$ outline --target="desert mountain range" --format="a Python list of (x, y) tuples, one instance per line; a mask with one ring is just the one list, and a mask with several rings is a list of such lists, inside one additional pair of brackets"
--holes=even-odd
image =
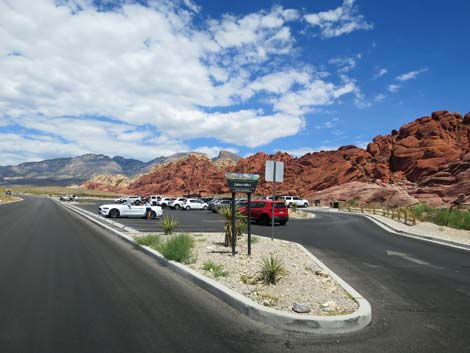
[(262, 175), (257, 190), (257, 194), (271, 194), (271, 184), (264, 182), (265, 160), (279, 160), (285, 163), (284, 182), (278, 184), (277, 189), (280, 194), (298, 194), (310, 199), (316, 199), (326, 202), (332, 199), (348, 200), (353, 199), (367, 203), (383, 203), (393, 206), (399, 205), (406, 206), (423, 200), (432, 206), (452, 202), (460, 193), (470, 197), (470, 112), (464, 115), (443, 110), (420, 118), (393, 131), (388, 135), (378, 136), (364, 149), (353, 146), (345, 146), (333, 151), (309, 153), (297, 158), (282, 152), (271, 155), (260, 152), (246, 158), (235, 160), (220, 158), (214, 161), (201, 154), (189, 154), (177, 160), (155, 165), (150, 171), (134, 178), (129, 178), (124, 175), (96, 175), (83, 185), (88, 188), (126, 193), (179, 195), (189, 193), (198, 193), (210, 195), (229, 192), (223, 175), (227, 172), (256, 173)]
[[(63, 158), (53, 159), (36, 162), (28, 162), (13, 166), (0, 166), (0, 185), (4, 184), (25, 185), (60, 185), (81, 184), (96, 175), (122, 175), (128, 177), (134, 177), (149, 172), (155, 165), (176, 161), (189, 155), (189, 154), (205, 156), (204, 154), (195, 152), (189, 153), (178, 153), (165, 157), (158, 157), (148, 162), (144, 162), (134, 159), (127, 159), (121, 156), (111, 157), (101, 154), (87, 154), (71, 158)], [(230, 161), (237, 162), (241, 157), (227, 151), (220, 151), (219, 156), (212, 161), (216, 163), (224, 163), (224, 161)]]

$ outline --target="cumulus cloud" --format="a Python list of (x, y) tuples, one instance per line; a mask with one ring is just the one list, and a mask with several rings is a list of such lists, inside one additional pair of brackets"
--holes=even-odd
[(344, 57), (340, 57), (331, 59), (327, 62), (330, 64), (336, 65), (338, 69), (338, 72), (343, 74), (348, 72), (355, 68), (357, 64), (357, 61), (363, 56), (360, 54), (358, 54), (354, 56)]
[[(296, 69), (290, 61), (296, 43), (290, 24), (303, 18), (299, 11), (278, 6), (243, 16), (228, 15), (196, 24), (201, 8), (190, 0), (172, 1), (154, 0), (145, 5), (129, 1), (113, 2), (99, 8), (90, 0), (40, 0), (34, 1), (18, 0), (13, 2), (0, 1), (0, 22), (2, 26), (0, 47), (0, 132), (20, 146), (2, 150), (17, 161), (91, 152), (122, 155), (142, 159), (148, 159), (188, 149), (187, 141), (194, 138), (208, 138), (240, 146), (257, 147), (279, 138), (294, 135), (305, 127), (304, 115), (316, 106), (332, 104), (342, 96), (354, 91), (355, 83), (336, 84), (328, 81), (326, 76), (300, 63)], [(326, 38), (369, 26), (358, 12), (352, 1), (345, 1), (334, 20), (331, 14), (319, 14), (319, 25)], [(50, 147), (42, 146), (33, 152), (29, 150), (32, 142), (43, 136), (47, 136)]]
[(383, 76), (388, 73), (388, 69), (384, 68), (379, 68), (381, 69), (377, 69), (377, 71), (375, 75), (374, 76), (375, 79), (377, 79)]
[(427, 66), (426, 68), (420, 69), (421, 70), (412, 71), (405, 73), (396, 77), (396, 80), (401, 81), (407, 81), (413, 79), (415, 79), (418, 75), (427, 71), (428, 70)]
[(385, 95), (383, 94), (377, 94), (374, 98), (374, 102), (375, 102), (379, 103), (384, 101), (385, 99)]
[(397, 93), (399, 90), (401, 86), (397, 84), (390, 84), (387, 88), (389, 92), (393, 93)]
[(337, 37), (358, 30), (370, 30), (373, 26), (371, 23), (367, 22), (363, 15), (359, 13), (358, 7), (354, 4), (355, 0), (344, 0), (342, 5), (336, 9), (317, 13), (313, 13), (305, 15), (304, 18), (307, 22), (309, 24), (314, 27), (319, 27), (321, 38), (328, 38)]

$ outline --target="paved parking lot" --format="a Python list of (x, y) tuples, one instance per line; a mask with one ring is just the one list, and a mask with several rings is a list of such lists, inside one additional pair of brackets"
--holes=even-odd
[[(185, 232), (223, 232), (224, 222), (221, 216), (210, 211), (198, 210), (193, 210), (189, 211), (183, 210), (174, 210), (166, 208), (163, 211), (164, 215), (168, 215), (177, 219), (179, 224), (176, 231)], [(124, 225), (135, 229), (142, 232), (162, 231), (159, 219), (154, 220), (150, 220), (135, 218), (120, 218), (113, 220)], [(111, 201), (99, 200), (83, 199), (77, 206), (86, 210), (97, 214), (99, 206), (110, 202)], [(261, 235), (270, 236), (271, 232), (271, 227), (252, 224), (252, 233)], [(280, 226), (276, 224), (276, 232), (286, 230), (294, 224), (292, 223), (305, 222), (301, 220), (290, 220), (286, 226)]]

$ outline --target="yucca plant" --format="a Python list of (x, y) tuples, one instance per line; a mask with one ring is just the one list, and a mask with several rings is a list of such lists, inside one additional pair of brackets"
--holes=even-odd
[(168, 216), (164, 216), (161, 221), (160, 225), (164, 231), (164, 234), (169, 235), (167, 234), (172, 234), (173, 230), (178, 226), (178, 222), (177, 219)]
[[(224, 245), (229, 247), (232, 243), (232, 212), (230, 206), (224, 206), (219, 209), (219, 214), (224, 218), (225, 222), (224, 228), (225, 234), (225, 238)], [(237, 208), (235, 211), (235, 216), (236, 220), (235, 225), (235, 230), (237, 238), (241, 236), (246, 227), (246, 217)]]
[(283, 262), (276, 256), (270, 255), (270, 257), (263, 257), (261, 261), (261, 268), (260, 272), (261, 278), (265, 283), (270, 284), (276, 284), (277, 282), (286, 272)]

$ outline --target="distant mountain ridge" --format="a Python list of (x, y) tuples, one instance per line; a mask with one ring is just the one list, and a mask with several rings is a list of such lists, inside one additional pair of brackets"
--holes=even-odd
[[(0, 166), (0, 184), (41, 185), (61, 185), (80, 184), (96, 175), (123, 175), (127, 177), (132, 177), (149, 172), (157, 165), (176, 161), (191, 154), (204, 154), (197, 152), (184, 152), (166, 156), (158, 157), (148, 162), (144, 162), (134, 159), (130, 159), (119, 156), (111, 157), (101, 154), (86, 154), (75, 157), (50, 159), (37, 162), (27, 162), (12, 166)], [(227, 151), (220, 151), (219, 156), (213, 159), (214, 163), (220, 160), (229, 160), (238, 161), (241, 157)]]

